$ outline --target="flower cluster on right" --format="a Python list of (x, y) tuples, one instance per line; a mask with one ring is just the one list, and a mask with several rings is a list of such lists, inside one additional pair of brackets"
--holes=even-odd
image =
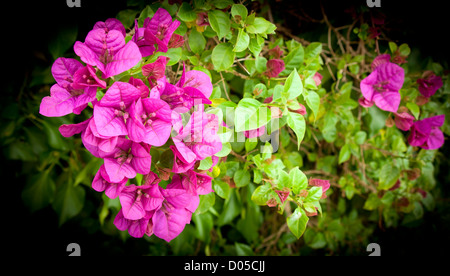
[[(371, 65), (372, 73), (361, 82), (360, 86), (363, 97), (359, 99), (359, 103), (366, 108), (375, 105), (382, 110), (390, 112), (394, 115), (394, 119), (388, 126), (395, 124), (397, 128), (403, 131), (410, 131), (408, 141), (411, 146), (420, 147), (424, 149), (431, 150), (437, 149), (443, 146), (444, 142), (444, 134), (439, 128), (443, 126), (445, 119), (445, 115), (439, 115), (416, 121), (414, 116), (408, 112), (408, 108), (404, 106), (400, 106), (401, 100), (400, 90), (403, 85), (405, 77), (404, 69), (391, 61), (391, 56), (388, 54), (383, 54), (375, 58)], [(421, 95), (418, 98), (418, 104), (425, 104), (431, 96), (435, 94), (437, 90), (443, 86), (442, 78), (430, 71), (426, 71), (417, 81), (419, 91)]]

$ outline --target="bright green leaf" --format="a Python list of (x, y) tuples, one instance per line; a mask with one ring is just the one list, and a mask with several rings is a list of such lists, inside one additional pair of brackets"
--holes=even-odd
[(221, 71), (225, 70), (229, 68), (233, 65), (235, 57), (235, 53), (233, 50), (233, 46), (229, 43), (221, 43), (214, 48), (212, 52), (212, 57), (211, 55), (212, 62), (216, 71)]
[(287, 223), (288, 227), (291, 231), (297, 238), (298, 239), (302, 236), (306, 228), (309, 219), (304, 210), (299, 207), (297, 207), (293, 213), (292, 214), (292, 215), (287, 218)]

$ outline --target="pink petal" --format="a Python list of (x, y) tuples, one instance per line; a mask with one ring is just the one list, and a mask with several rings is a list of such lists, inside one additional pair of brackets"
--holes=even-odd
[(121, 73), (132, 68), (140, 62), (142, 58), (139, 48), (133, 41), (129, 41), (125, 46), (115, 53), (111, 62), (107, 64), (104, 73), (103, 78), (107, 78)]
[(59, 130), (62, 136), (66, 137), (70, 137), (76, 134), (78, 134), (84, 131), (87, 127), (91, 119), (90, 117), (89, 119), (77, 124), (64, 124), (59, 127)]
[(57, 117), (66, 115), (72, 113), (76, 102), (75, 98), (71, 95), (68, 91), (57, 84), (55, 84), (50, 88), (51, 96), (44, 97), (41, 102), (40, 107), (39, 113), (44, 116), (51, 117)]
[(94, 29), (90, 31), (86, 37), (85, 41), (85, 45), (91, 49), (98, 57), (104, 54), (105, 48), (111, 53), (115, 54), (116, 53), (125, 46), (125, 41), (124, 37), (120, 31), (114, 30), (107, 31), (102, 28)]
[(60, 86), (64, 86), (64, 84), (70, 85), (71, 83), (70, 81), (73, 77), (76, 71), (83, 67), (83, 65), (77, 60), (76, 59), (60, 57), (61, 58), (56, 59), (52, 66), (51, 71), (53, 76), (55, 80)]
[(127, 107), (129, 107), (131, 103), (140, 98), (141, 91), (131, 84), (117, 81), (107, 90), (105, 94), (100, 101), (99, 104), (104, 107), (112, 107), (118, 109), (122, 109), (121, 102)]
[(438, 149), (443, 146), (444, 142), (444, 136), (443, 132), (439, 129), (437, 128), (433, 128), (428, 138), (428, 139), (424, 145), (422, 145), (422, 148), (429, 150), (433, 150)]
[(376, 93), (373, 97), (373, 102), (374, 100), (376, 106), (383, 110), (391, 112), (397, 112), (399, 106), (401, 101), (401, 97), (399, 93), (396, 91), (386, 91), (388, 92)]
[(125, 176), (129, 179), (136, 177), (136, 172), (133, 167), (129, 164), (125, 163), (121, 164), (118, 163), (116, 159), (112, 158), (105, 158), (104, 160), (105, 169), (111, 181), (116, 183), (121, 181)]
[(185, 79), (183, 87), (192, 87), (198, 89), (207, 99), (211, 96), (213, 88), (211, 81), (208, 75), (204, 72), (195, 70), (192, 70), (185, 73)]
[(103, 22), (99, 21), (94, 25), (93, 29), (97, 29), (102, 28), (106, 30), (106, 31), (115, 30), (121, 32), (124, 37), (126, 36), (126, 32), (125, 28), (121, 22), (121, 21), (115, 18), (110, 18)]
[(371, 68), (373, 72), (379, 65), (390, 62), (391, 56), (388, 54), (383, 54), (378, 56), (372, 61)]
[(150, 173), (151, 163), (151, 157), (149, 151), (147, 150), (139, 144), (134, 142), (131, 146), (131, 152), (133, 156), (133, 157), (131, 161), (131, 165), (137, 173), (144, 174), (144, 175)]
[(119, 199), (122, 207), (122, 211), (123, 215), (126, 219), (135, 220), (141, 219), (145, 215), (146, 211), (145, 211), (143, 206), (142, 201), (137, 199), (138, 195), (136, 191), (138, 187), (133, 184), (129, 186), (125, 187), (119, 195)]
[(104, 64), (100, 62), (99, 57), (99, 55), (97, 54), (85, 44), (79, 41), (76, 41), (74, 45), (74, 52), (79, 56), (82, 61), (89, 65), (93, 66), (97, 66), (99, 70), (103, 72), (105, 68)]
[(190, 212), (183, 208), (184, 209), (172, 209), (169, 214), (167, 214), (161, 210), (156, 211), (152, 219), (153, 225), (153, 233), (160, 238), (165, 240), (165, 241), (169, 242), (176, 237), (183, 231), (186, 224), (186, 218), (191, 216)]
[(103, 107), (98, 105), (94, 107), (94, 119), (97, 130), (99, 134), (104, 136), (111, 137), (116, 136), (127, 135), (127, 129), (123, 117), (118, 117), (115, 113), (115, 109), (108, 107)]

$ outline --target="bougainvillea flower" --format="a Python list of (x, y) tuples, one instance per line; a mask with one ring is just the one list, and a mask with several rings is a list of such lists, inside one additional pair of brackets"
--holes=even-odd
[(151, 161), (151, 157), (148, 149), (138, 143), (135, 143), (130, 140), (120, 137), (119, 136), (115, 149), (103, 156), (101, 156), (104, 160), (105, 169), (109, 177), (112, 182), (119, 182), (125, 177), (130, 179), (136, 177), (136, 173), (147, 174), (150, 172)]
[(130, 220), (125, 218), (121, 209), (116, 216), (113, 223), (120, 231), (128, 230), (128, 232), (131, 236), (136, 238), (140, 238), (144, 236), (144, 234), (151, 236), (153, 232), (152, 231), (152, 226), (151, 219), (155, 211), (146, 212), (145, 216), (138, 220)]
[(188, 163), (174, 145), (171, 145), (169, 148), (171, 149), (174, 155), (173, 165), (172, 170), (172, 172), (177, 173), (182, 173), (186, 172), (194, 167), (196, 161), (195, 160), (189, 163)]
[(326, 198), (326, 192), (330, 187), (330, 181), (328, 180), (314, 179), (310, 179), (309, 181), (309, 185), (311, 186), (318, 187), (322, 187), (322, 195), (321, 199)]
[(181, 178), (179, 174), (174, 175), (173, 182), (181, 181), (182, 187), (187, 191), (193, 195), (204, 195), (209, 193), (214, 192), (212, 188), (212, 177), (205, 174), (198, 173), (192, 170), (188, 170), (186, 174), (182, 174)]
[(167, 52), (168, 48), (169, 41), (173, 33), (178, 27), (181, 23), (177, 20), (172, 21), (172, 17), (170, 15), (165, 9), (159, 8), (155, 13), (148, 23), (144, 31), (144, 38), (149, 42), (154, 45), (155, 43), (157, 46), (157, 51), (163, 52)]
[(190, 223), (193, 208), (186, 208), (193, 205), (192, 203), (194, 196), (190, 194), (185, 190), (180, 188), (175, 188), (180, 185), (173, 186), (171, 182), (166, 189), (160, 189), (164, 199), (160, 207), (155, 212), (152, 218), (153, 232), (156, 236), (169, 242), (180, 234), (183, 230), (186, 224)]
[(146, 40), (144, 36), (145, 28), (146, 30), (146, 25), (148, 25), (149, 18), (145, 18), (147, 19), (144, 22), (144, 27), (140, 28), (139, 28), (138, 24), (138, 20), (135, 20), (135, 32), (132, 38), (132, 41), (137, 45), (142, 56), (142, 57), (146, 57), (151, 55), (154, 54), (155, 50), (154, 43), (151, 42)]
[(394, 118), (395, 124), (399, 130), (407, 131), (410, 129), (414, 122), (414, 116), (413, 116), (407, 112), (401, 112), (399, 113), (394, 113)]
[(274, 59), (279, 59), (283, 54), (284, 53), (283, 50), (282, 51), (278, 45), (268, 51), (269, 56), (273, 58)]
[(361, 106), (368, 108), (374, 105), (374, 102), (373, 101), (369, 101), (363, 97), (359, 99), (358, 102)]
[(72, 87), (75, 89), (82, 89), (88, 87), (97, 87), (106, 88), (106, 82), (100, 79), (96, 76), (95, 70), (92, 66), (88, 65), (76, 71), (73, 77), (73, 82)]
[(244, 134), (246, 138), (254, 138), (259, 137), (265, 134), (266, 130), (266, 127), (264, 126), (261, 127), (253, 130), (245, 131)]
[(265, 75), (269, 77), (270, 78), (276, 78), (285, 68), (285, 64), (283, 60), (279, 59), (272, 59), (268, 61), (267, 62), (267, 69), (265, 73)]
[(174, 33), (169, 41), (168, 46), (169, 49), (173, 48), (177, 48), (183, 46), (183, 45), (185, 41), (183, 36), (182, 35), (176, 34)]
[[(169, 104), (170, 108), (175, 110), (180, 113), (184, 113), (190, 110), (193, 106), (201, 104), (211, 104), (211, 101), (199, 90), (195, 88), (191, 87), (187, 87), (181, 88), (175, 85), (169, 83), (164, 84), (164, 90), (151, 90), (150, 97), (155, 97), (160, 98)], [(154, 93), (152, 96), (152, 92), (158, 92)]]
[(128, 107), (141, 96), (141, 91), (131, 84), (122, 82), (115, 82), (107, 91), (98, 104), (94, 108), (94, 119), (98, 131), (101, 135), (110, 137), (115, 136), (127, 135), (128, 134), (125, 121), (129, 118)]
[(141, 92), (140, 97), (142, 98), (146, 98), (149, 96), (150, 92), (150, 90), (146, 84), (140, 79), (130, 77), (129, 81), (127, 82), (137, 88)]
[(395, 64), (389, 62), (378, 65), (374, 71), (361, 82), (361, 91), (365, 99), (370, 102), (373, 101), (377, 107), (385, 111), (396, 112), (399, 106), (401, 99), (399, 91), (403, 85), (405, 74), (403, 68)]
[(204, 26), (208, 26), (210, 25), (208, 21), (208, 14), (205, 12), (201, 12), (197, 13), (196, 25), (201, 27)]
[(122, 211), (123, 215), (126, 219), (135, 220), (141, 219), (145, 216), (147, 211), (155, 210), (160, 207), (164, 199), (161, 193), (157, 184), (153, 184), (138, 186), (131, 184), (123, 189), (119, 195), (119, 199), (122, 207)]
[(442, 78), (438, 76), (436, 76), (432, 71), (428, 71), (424, 73), (424, 78), (418, 79), (417, 82), (419, 85), (419, 91), (424, 97), (429, 98), (436, 93), (437, 90), (443, 86)]
[[(63, 116), (71, 113), (80, 114), (82, 110), (86, 107), (89, 102), (93, 101), (96, 97), (96, 86), (104, 86), (101, 82), (86, 86), (83, 85), (83, 79), (79, 84), (74, 81), (80, 81), (78, 77), (76, 77), (79, 71), (86, 72), (84, 67), (78, 60), (67, 58), (58, 58), (53, 64), (51, 69), (53, 77), (57, 83), (50, 88), (50, 96), (44, 97), (41, 102), (39, 113), (48, 117), (54, 117)], [(86, 75), (86, 80), (89, 78)]]
[(389, 63), (391, 59), (391, 56), (388, 54), (383, 54), (376, 57), (371, 64), (371, 68), (373, 72), (378, 66), (382, 64)]
[(313, 77), (314, 83), (315, 81), (316, 86), (319, 86), (322, 82), (323, 76), (319, 73), (317, 71)]
[(154, 63), (147, 64), (142, 67), (142, 74), (147, 78), (149, 82), (150, 88), (151, 90), (157, 83), (157, 81), (165, 76), (165, 72), (168, 59), (164, 56), (159, 56)]
[(185, 72), (185, 68), (183, 64), (183, 71), (182, 75), (180, 79), (177, 83), (176, 86), (183, 88), (189, 87), (197, 89), (207, 98), (211, 96), (213, 88), (210, 77), (205, 73), (201, 71), (195, 70), (193, 70)]
[(177, 149), (188, 164), (197, 159), (202, 160), (219, 152), (222, 148), (221, 140), (217, 134), (218, 128), (218, 120), (217, 115), (205, 113), (201, 111), (195, 111), (191, 116), (189, 121), (186, 126), (182, 129), (178, 135), (172, 138), (173, 141)]
[(139, 98), (135, 103), (131, 104), (129, 111), (130, 119), (128, 119), (126, 123), (128, 132), (128, 137), (135, 142), (143, 142), (153, 146), (161, 146), (165, 144), (170, 137), (172, 126), (172, 111), (167, 103), (158, 99), (145, 98), (143, 99)]
[(77, 124), (64, 124), (59, 127), (59, 130), (62, 136), (67, 137), (65, 138), (71, 137), (76, 134), (82, 133), (82, 132), (86, 130), (87, 127), (91, 120), (91, 118)]
[(86, 129), (82, 134), (81, 137), (83, 144), (88, 151), (93, 155), (98, 158), (114, 150), (117, 144), (118, 136), (111, 136), (113, 137), (104, 136), (98, 133), (97, 128), (95, 124), (95, 120), (90, 120), (90, 121)]
[(114, 29), (110, 30), (107, 28), (97, 28), (90, 31), (87, 36), (84, 43), (77, 41), (74, 46), (75, 53), (80, 57), (83, 62), (92, 66), (96, 66), (103, 73), (102, 77), (107, 78), (121, 73), (137, 65), (142, 58), (142, 56), (136, 43), (132, 41), (125, 43), (125, 38), (121, 31)]
[(125, 176), (121, 181), (120, 181), (116, 183), (112, 182), (111, 181), (105, 169), (104, 164), (102, 164), (95, 176), (92, 183), (92, 188), (97, 191), (99, 192), (103, 192), (104, 191), (107, 196), (112, 199), (116, 198), (121, 193), (125, 186), (128, 180)]
[(445, 119), (445, 115), (439, 115), (414, 122), (411, 128), (411, 133), (409, 137), (408, 136), (408, 141), (411, 146), (417, 146), (428, 150), (432, 150), (440, 148), (444, 143), (444, 136), (442, 132), (439, 128), (444, 124)]
[(111, 30), (116, 30), (120, 32), (124, 37), (126, 36), (126, 32), (125, 28), (121, 22), (121, 21), (115, 18), (110, 18), (103, 22), (102, 21), (96, 22), (96, 23), (93, 28), (94, 29), (103, 29), (107, 32), (109, 32)]

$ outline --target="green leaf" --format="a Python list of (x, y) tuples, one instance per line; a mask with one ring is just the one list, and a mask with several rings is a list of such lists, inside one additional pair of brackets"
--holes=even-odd
[(409, 110), (410, 110), (412, 114), (415, 118), (417, 121), (419, 118), (420, 112), (420, 108), (417, 104), (412, 102), (408, 102), (406, 105)]
[(319, 42), (314, 42), (310, 44), (309, 44), (305, 50), (305, 54), (304, 59), (307, 60), (313, 59), (318, 57), (320, 54), (322, 50), (322, 44)]
[(78, 32), (78, 28), (77, 25), (73, 25), (63, 28), (59, 28), (56, 32), (54, 39), (51, 40), (48, 45), (48, 49), (54, 60), (64, 55), (67, 50), (72, 47), (76, 40)]
[(199, 204), (195, 212), (195, 214), (201, 214), (206, 212), (214, 205), (215, 201), (215, 194), (211, 192), (212, 193), (204, 194), (206, 195), (201, 195), (199, 196), (200, 200)]
[(250, 172), (249, 170), (238, 170), (235, 174), (233, 178), (234, 181), (236, 185), (236, 187), (243, 187), (249, 184), (250, 182), (251, 177)]
[(228, 156), (229, 152), (230, 154), (232, 147), (231, 149), (231, 145), (228, 141), (228, 143), (224, 143), (222, 144), (222, 148), (220, 152), (216, 153), (215, 156), (220, 157), (224, 157)]
[(234, 18), (239, 18), (240, 21), (245, 21), (248, 15), (248, 11), (246, 7), (244, 5), (240, 4), (233, 4), (231, 8), (231, 13)]
[(212, 214), (209, 212), (198, 215), (194, 215), (193, 214), (192, 219), (195, 225), (196, 233), (195, 231), (195, 236), (200, 240), (208, 244), (211, 240), (211, 234), (210, 234), (213, 227), (214, 222)]
[(271, 119), (271, 114), (270, 109), (262, 105), (262, 103), (254, 99), (250, 98), (243, 98), (238, 104), (235, 111), (235, 131), (238, 132), (257, 129), (267, 124)]
[(241, 52), (245, 50), (246, 50), (249, 45), (250, 38), (248, 34), (243, 30), (245, 29), (240, 28), (238, 32), (238, 34), (235, 46), (233, 49), (234, 52)]
[(139, 26), (143, 26), (145, 19), (149, 17), (152, 17), (154, 14), (155, 13), (149, 5), (148, 4), (140, 14), (139, 18), (138, 19), (138, 24)]
[(397, 167), (390, 163), (386, 163), (381, 169), (379, 173), (379, 184), (378, 188), (381, 190), (388, 190), (393, 187), (399, 178), (401, 173), (401, 172)]
[(286, 187), (289, 188), (291, 188), (291, 184), (289, 174), (283, 170), (282, 169), (279, 173), (277, 181), (277, 188), (281, 190), (282, 189)]
[(290, 74), (294, 69), (298, 69), (302, 65), (304, 58), (304, 49), (302, 45), (299, 45), (299, 46), (293, 49), (284, 59), (285, 65), (285, 70), (279, 74), (281, 75), (279, 76), (284, 76)]
[(248, 47), (249, 49), (252, 53), (254, 57), (258, 57), (264, 45), (264, 38), (258, 35), (257, 34), (254, 38), (250, 38), (250, 41)]
[(211, 28), (216, 32), (219, 40), (226, 36), (230, 31), (231, 26), (231, 22), (227, 13), (225, 13), (219, 10), (213, 10), (208, 13), (208, 17)]
[(298, 73), (296, 69), (294, 67), (294, 69), (289, 76), (286, 81), (284, 86), (284, 90), (282, 94), (282, 98), (285, 98), (286, 100), (290, 100), (295, 98), (302, 94), (303, 90), (303, 84)]
[(409, 56), (411, 52), (411, 50), (409, 46), (405, 43), (401, 45), (400, 45), (398, 49), (399, 53), (403, 56)]
[(308, 106), (313, 112), (315, 118), (317, 118), (318, 112), (319, 114), (320, 102), (320, 97), (316, 92), (312, 91), (308, 91), (308, 93), (305, 99), (306, 102)]
[(131, 28), (131, 27), (134, 23), (134, 21), (138, 12), (137, 10), (129, 9), (124, 9), (126, 10), (122, 10), (117, 14), (116, 18), (122, 23), (125, 28), (126, 29)]
[(288, 112), (287, 118), (286, 120), (288, 125), (295, 133), (297, 137), (298, 149), (300, 149), (301, 141), (302, 143), (305, 133), (306, 129), (306, 125), (304, 117), (300, 114), (293, 112)]
[(225, 70), (229, 68), (233, 65), (235, 57), (235, 52), (233, 51), (233, 47), (234, 46), (229, 43), (221, 43), (214, 48), (212, 52), (212, 57), (211, 55), (212, 62), (216, 71), (221, 71)]
[(339, 155), (339, 164), (341, 164), (349, 160), (351, 156), (351, 153), (349, 144), (345, 144), (341, 149)]
[(59, 217), (59, 225), (63, 224), (69, 219), (77, 215), (81, 210), (84, 204), (85, 198), (85, 190), (80, 186), (74, 186), (71, 181), (65, 181), (56, 189), (56, 193), (55, 198), (52, 204), (52, 208), (55, 210)]
[(197, 16), (196, 12), (194, 11), (188, 2), (183, 2), (178, 12), (178, 16), (182, 21), (186, 22), (190, 22), (196, 20)]
[(252, 249), (249, 245), (241, 243), (235, 242), (235, 244), (236, 252), (237, 256), (254, 256), (254, 253)]
[(48, 170), (32, 176), (28, 180), (28, 182), (22, 192), (22, 198), (25, 205), (29, 207), (30, 211), (33, 212), (37, 211), (45, 207), (51, 203), (54, 197), (55, 193), (55, 184), (53, 180), (49, 175), (49, 170)]
[(215, 193), (216, 194), (220, 197), (224, 199), (228, 199), (230, 195), (230, 187), (226, 182), (214, 179), (213, 182), (213, 189)]
[(306, 176), (298, 167), (294, 167), (289, 173), (290, 184), (292, 188), (292, 190), (295, 194), (299, 194), (301, 190), (306, 189), (308, 185), (308, 180)]
[(378, 207), (380, 203), (380, 199), (377, 194), (375, 194), (371, 193), (365, 203), (363, 208), (366, 210), (372, 211), (378, 208)]
[(194, 53), (198, 54), (204, 51), (205, 49), (206, 44), (206, 40), (203, 35), (203, 34), (197, 31), (196, 28), (192, 28), (188, 38), (188, 43), (190, 48)]
[(398, 47), (396, 43), (394, 42), (389, 42), (389, 47), (392, 54), (395, 54), (396, 50), (397, 52)]
[(322, 194), (322, 187), (311, 187), (308, 192), (308, 194), (304, 201), (305, 203), (309, 202), (313, 202), (317, 201), (321, 198)]
[(267, 38), (267, 34), (269, 34), (273, 33), (276, 28), (276, 26), (262, 17), (256, 17), (253, 22), (252, 24), (248, 25), (246, 29), (248, 33), (256, 34), (260, 34), (264, 37)]
[(363, 131), (358, 131), (355, 136), (355, 143), (358, 145), (360, 145), (364, 144), (365, 141), (367, 137), (367, 133)]
[(292, 214), (292, 215), (287, 218), (287, 223), (288, 227), (291, 231), (297, 238), (298, 239), (302, 236), (306, 228), (309, 219), (304, 210), (299, 207), (297, 207), (293, 213)]
[(266, 71), (267, 69), (267, 59), (263, 57), (259, 56), (255, 58), (255, 67), (257, 72), (262, 73)]
[(275, 194), (275, 193), (272, 189), (271, 185), (269, 183), (265, 183), (265, 184), (258, 186), (253, 193), (251, 197), (251, 199), (255, 204), (263, 206), (264, 205), (266, 205), (267, 201), (270, 199), (271, 195)]
[(198, 168), (200, 170), (209, 170), (211, 168), (212, 164), (212, 159), (209, 155), (209, 157), (204, 158), (206, 159), (201, 160)]

